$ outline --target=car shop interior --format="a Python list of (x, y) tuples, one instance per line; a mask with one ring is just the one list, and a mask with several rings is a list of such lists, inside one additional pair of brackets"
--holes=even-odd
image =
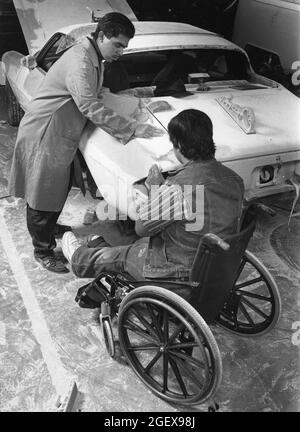
[[(93, 279), (80, 279), (71, 272), (59, 274), (45, 270), (33, 258), (31, 239), (26, 227), (26, 202), (9, 194), (8, 184), (13, 155), (18, 132), (18, 125), (11, 125), (5, 73), (3, 68), (0, 72), (0, 356), (0, 413), (52, 413), (61, 412), (104, 413), (108, 426), (130, 426), (130, 419), (139, 413), (166, 416), (177, 423), (179, 418), (192, 419), (205, 412), (300, 412), (300, 200), (299, 195), (300, 173), (300, 160), (285, 192), (262, 197), (257, 205), (256, 226), (247, 248), (266, 268), (278, 290), (280, 302), (271, 298), (277, 308), (276, 323), (267, 334), (264, 330), (259, 334), (236, 334), (215, 322), (209, 325), (220, 354), (222, 373), (214, 393), (197, 403), (186, 404), (172, 396), (172, 389), (169, 397), (160, 397), (159, 382), (150, 386), (143, 374), (149, 370), (149, 365), (138, 375), (128, 358), (135, 349), (133, 345), (125, 352), (117, 337), (112, 343), (110, 330), (104, 331), (103, 308), (83, 308), (75, 300), (78, 290)], [(261, 21), (263, 28), (255, 32), (263, 37), (256, 47), (246, 32), (241, 36), (241, 28), (245, 28), (241, 7), (249, 1), (235, 0), (116, 0), (129, 5), (138, 21), (157, 21), (182, 22), (222, 36), (246, 51), (255, 72), (278, 83), (296, 99), (300, 97), (300, 0), (254, 0), (254, 12), (247, 15), (253, 28)], [(85, 197), (78, 187), (72, 187), (58, 222), (72, 227), (73, 232), (81, 238), (96, 234), (108, 237), (112, 245), (115, 241), (111, 221), (105, 223), (97, 218), (97, 206), (105, 200), (99, 191), (95, 191), (88, 172), (84, 178), (87, 189)], [(0, 58), (9, 51), (16, 51), (25, 56), (29, 54), (20, 21), (23, 12), (15, 7), (14, 0), (0, 0)], [(279, 33), (278, 40), (288, 40), (293, 61), (287, 69), (280, 54), (286, 47), (268, 48), (270, 39), (267, 35), (273, 31)], [(277, 21), (278, 28), (266, 27), (266, 21), (259, 19), (261, 13), (260, 3), (271, 8), (270, 23)], [(26, 0), (32, 11), (51, 0)], [(284, 20), (284, 31), (280, 26), (280, 20), (294, 19), (297, 14), (298, 32)], [(201, 365), (191, 360), (189, 376), (197, 381), (195, 369)], [(280, 170), (281, 160), (279, 156), (277, 169), (264, 168), (264, 176), (269, 176)], [(144, 318), (148, 341), (153, 331), (153, 326)], [(176, 371), (175, 365), (173, 371), (184, 393), (188, 392)], [(209, 360), (206, 366), (208, 374), (214, 374), (214, 366)], [(178, 356), (187, 356), (188, 348), (182, 348)], [(61, 254), (61, 240), (57, 239), (57, 253)], [(178, 318), (175, 310), (175, 318), (169, 323), (175, 326)], [(160, 326), (159, 317), (154, 316), (155, 326)], [(192, 333), (196, 334), (191, 324), (186, 324)], [(204, 357), (210, 349), (203, 347)], [(114, 327), (117, 323), (112, 320), (108, 325)], [(285, 15), (282, 10), (285, 6), (289, 12)], [(86, 0), (86, 9), (92, 3)], [(129, 423), (121, 423), (125, 417)], [(166, 427), (172, 423), (160, 423)]]

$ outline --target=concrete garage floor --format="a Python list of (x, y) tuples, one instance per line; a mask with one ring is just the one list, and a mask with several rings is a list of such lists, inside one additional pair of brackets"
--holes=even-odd
[[(77, 279), (72, 273), (59, 275), (45, 271), (33, 260), (31, 242), (25, 226), (25, 204), (23, 200), (7, 197), (7, 181), (17, 130), (6, 123), (6, 111), (3, 98), (3, 88), (0, 87), (0, 274), (0, 412), (17, 412), (56, 411), (55, 405), (58, 395), (65, 396), (70, 388), (70, 384), (74, 379), (82, 395), (81, 411), (86, 412), (198, 412), (207, 411), (207, 403), (190, 409), (170, 405), (157, 398), (138, 379), (121, 356), (116, 362), (107, 354), (95, 310), (82, 309), (73, 301), (77, 291), (86, 281)], [(216, 327), (211, 327), (221, 351), (223, 365), (223, 379), (216, 396), (222, 412), (300, 411), (299, 359), (300, 339), (296, 332), (300, 327), (299, 305), (300, 245), (300, 217), (292, 217), (289, 231), (286, 224), (293, 197), (289, 196), (279, 199), (275, 197), (268, 201), (277, 209), (277, 216), (261, 215), (257, 229), (249, 247), (269, 269), (277, 281), (282, 299), (282, 314), (277, 327), (265, 336), (250, 339), (238, 337)], [(72, 190), (61, 217), (61, 222), (71, 224), (78, 233), (83, 235), (103, 228), (100, 222), (85, 227), (82, 223), (86, 209), (96, 205), (90, 197), (84, 198), (78, 190)]]

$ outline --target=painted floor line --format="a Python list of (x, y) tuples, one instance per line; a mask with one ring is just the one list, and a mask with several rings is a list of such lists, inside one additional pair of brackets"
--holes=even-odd
[(42, 311), (40, 307), (22, 262), (19, 256), (12, 237), (8, 228), (2, 211), (0, 214), (0, 238), (10, 266), (16, 281), (31, 323), (34, 335), (40, 347), (44, 360), (46, 364), (54, 387), (58, 395), (64, 395), (68, 389), (72, 380), (69, 376), (60, 359), (47, 325)]
[(0, 345), (6, 345), (6, 328), (5, 324), (0, 321)]

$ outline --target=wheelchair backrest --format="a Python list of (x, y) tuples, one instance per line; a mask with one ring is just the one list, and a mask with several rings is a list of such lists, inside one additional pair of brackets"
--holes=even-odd
[(191, 272), (190, 279), (193, 283), (195, 287), (192, 292), (190, 302), (196, 308), (207, 323), (213, 322), (221, 310), (235, 283), (238, 275), (243, 255), (254, 232), (256, 219), (255, 214), (252, 209), (248, 209), (245, 214), (242, 220), (241, 229), (238, 233), (224, 239), (231, 247), (227, 250), (223, 250), (217, 244), (212, 244), (204, 236), (200, 242), (195, 257)]

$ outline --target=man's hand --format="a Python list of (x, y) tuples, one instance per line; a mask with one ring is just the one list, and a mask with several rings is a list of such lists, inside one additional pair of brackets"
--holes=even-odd
[(164, 130), (156, 127), (149, 124), (138, 124), (134, 133), (133, 137), (142, 138), (151, 138), (161, 136), (165, 134)]
[(151, 185), (160, 185), (164, 182), (164, 178), (157, 164), (155, 164), (151, 166), (149, 170), (148, 175), (145, 181), (145, 185), (148, 189), (148, 191), (151, 187)]

